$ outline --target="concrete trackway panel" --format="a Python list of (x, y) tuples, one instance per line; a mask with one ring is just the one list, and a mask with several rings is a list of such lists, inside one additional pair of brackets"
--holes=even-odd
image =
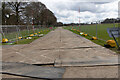
[[(1, 59), (5, 62), (19, 62), (31, 64), (41, 64), (54, 63), (55, 60), (59, 55), (58, 56), (59, 50), (58, 51), (59, 46), (59, 39), (60, 41), (59, 36), (60, 36), (59, 33), (59, 29), (54, 30), (56, 31), (52, 31), (48, 34), (43, 37), (40, 38), (36, 40), (30, 44), (24, 45), (16, 45), (12, 47), (4, 48), (3, 49), (3, 56), (2, 54), (3, 59)], [(52, 48), (58, 48), (54, 50), (48, 50)], [(47, 50), (44, 50), (45, 49)]]
[(3, 49), (3, 53), (2, 57), (4, 62), (19, 62), (31, 64), (43, 64), (54, 63), (56, 60), (61, 61), (66, 61), (66, 59), (71, 61), (74, 60), (76, 61), (80, 59), (81, 58), (83, 59), (99, 57), (103, 57), (103, 59), (104, 59), (112, 57), (117, 57), (116, 53), (110, 50), (100, 46), (82, 37), (76, 35), (70, 31), (60, 28), (58, 28), (54, 31), (52, 31), (48, 34), (43, 37), (40, 38), (36, 40), (30, 44), (22, 45), (16, 45), (12, 47), (4, 48)]
[(48, 78), (48, 79), (51, 78), (62, 78), (63, 74), (65, 70), (64, 68), (60, 68), (48, 67), (44, 67), (27, 64), (19, 63), (7, 63), (3, 62), (2, 66), (3, 68), (2, 73), (4, 74), (8, 74), (17, 75), (25, 77), (40, 78), (45, 78), (43, 79)]
[[(90, 66), (94, 65), (92, 66), (99, 65), (113, 65), (118, 64), (118, 57), (115, 52), (112, 51), (103, 47), (92, 42), (91, 41), (84, 38), (78, 35), (76, 35), (71, 32), (70, 31), (61, 29), (61, 42), (62, 46), (59, 48), (65, 48), (61, 50), (60, 49), (59, 59), (56, 59), (55, 67), (56, 66)], [(67, 49), (68, 48), (70, 49)], [(109, 60), (106, 60), (107, 59)]]
[(108, 59), (102, 58), (82, 58), (76, 59), (72, 59), (64, 60), (66, 59), (62, 60), (56, 60), (55, 63), (56, 68), (58, 65), (59, 67), (62, 66), (66, 67), (64, 66), (69, 67), (67, 66), (71, 67), (69, 66), (74, 67), (75, 66), (80, 67), (84, 67), (97, 66), (104, 66), (108, 65), (106, 66), (110, 65), (108, 66), (113, 65), (111, 66), (115, 65), (119, 65), (119, 63), (118, 58), (114, 57), (112, 57)]

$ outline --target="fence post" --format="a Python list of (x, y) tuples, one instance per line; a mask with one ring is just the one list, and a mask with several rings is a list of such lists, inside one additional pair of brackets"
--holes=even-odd
[(113, 24), (115, 28), (115, 20), (113, 20)]
[(30, 34), (28, 26), (27, 25), (28, 35)]
[(16, 27), (17, 32), (16, 36), (18, 33), (18, 36), (15, 37), (19, 37), (19, 32), (18, 25)]
[(4, 32), (3, 31), (3, 27), (2, 29), (3, 25), (1, 28), (1, 32), (3, 37), (6, 38)]
[(98, 38), (97, 33), (97, 21), (96, 24), (96, 38)]

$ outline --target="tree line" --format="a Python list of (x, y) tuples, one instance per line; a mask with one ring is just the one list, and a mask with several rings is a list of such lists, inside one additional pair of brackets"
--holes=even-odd
[(120, 23), (120, 18), (115, 18), (117, 19), (113, 18), (108, 18), (101, 22), (102, 23)]
[(45, 25), (47, 26), (52, 25), (56, 25), (57, 23), (57, 19), (52, 11), (49, 10), (43, 3), (39, 2), (2, 2), (2, 25)]
[(79, 23), (81, 24), (77, 23), (73, 23), (63, 24), (61, 22), (61, 25), (68, 26), (73, 26), (86, 25), (97, 24), (95, 23), (100, 24), (102, 24), (113, 23), (111, 24), (116, 23), (120, 23), (120, 18), (106, 18), (105, 20), (97, 22), (85, 23)]

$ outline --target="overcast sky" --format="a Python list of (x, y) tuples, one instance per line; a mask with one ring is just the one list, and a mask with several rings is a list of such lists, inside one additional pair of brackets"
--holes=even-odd
[[(99, 0), (100, 1), (102, 2), (98, 2), (98, 0), (85, 0), (84, 1), (82, 0), (38, 0), (43, 3), (47, 6), (48, 10), (49, 9), (54, 13), (58, 20), (58, 22), (69, 23), (78, 23), (79, 21), (79, 17), (80, 19), (80, 21), (81, 23), (86, 22), (91, 22), (95, 21), (104, 20), (106, 18), (117, 18), (118, 16), (118, 4), (119, 0)], [(80, 14), (79, 11), (79, 7), (80, 9)]]

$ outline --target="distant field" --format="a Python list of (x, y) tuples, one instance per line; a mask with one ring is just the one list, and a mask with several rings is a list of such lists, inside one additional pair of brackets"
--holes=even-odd
[[(97, 37), (101, 39), (106, 40), (112, 39), (114, 38), (110, 38), (107, 32), (107, 28), (111, 28), (114, 27), (114, 24), (98, 24), (97, 27)], [(81, 32), (84, 32), (90, 35), (91, 36), (96, 36), (96, 25), (81, 25), (80, 28)], [(79, 27), (78, 26), (74, 26), (73, 28), (79, 30)], [(66, 27), (66, 29), (72, 29), (72, 26), (68, 26), (70, 27)], [(115, 27), (118, 27), (118, 24), (115, 24)]]

